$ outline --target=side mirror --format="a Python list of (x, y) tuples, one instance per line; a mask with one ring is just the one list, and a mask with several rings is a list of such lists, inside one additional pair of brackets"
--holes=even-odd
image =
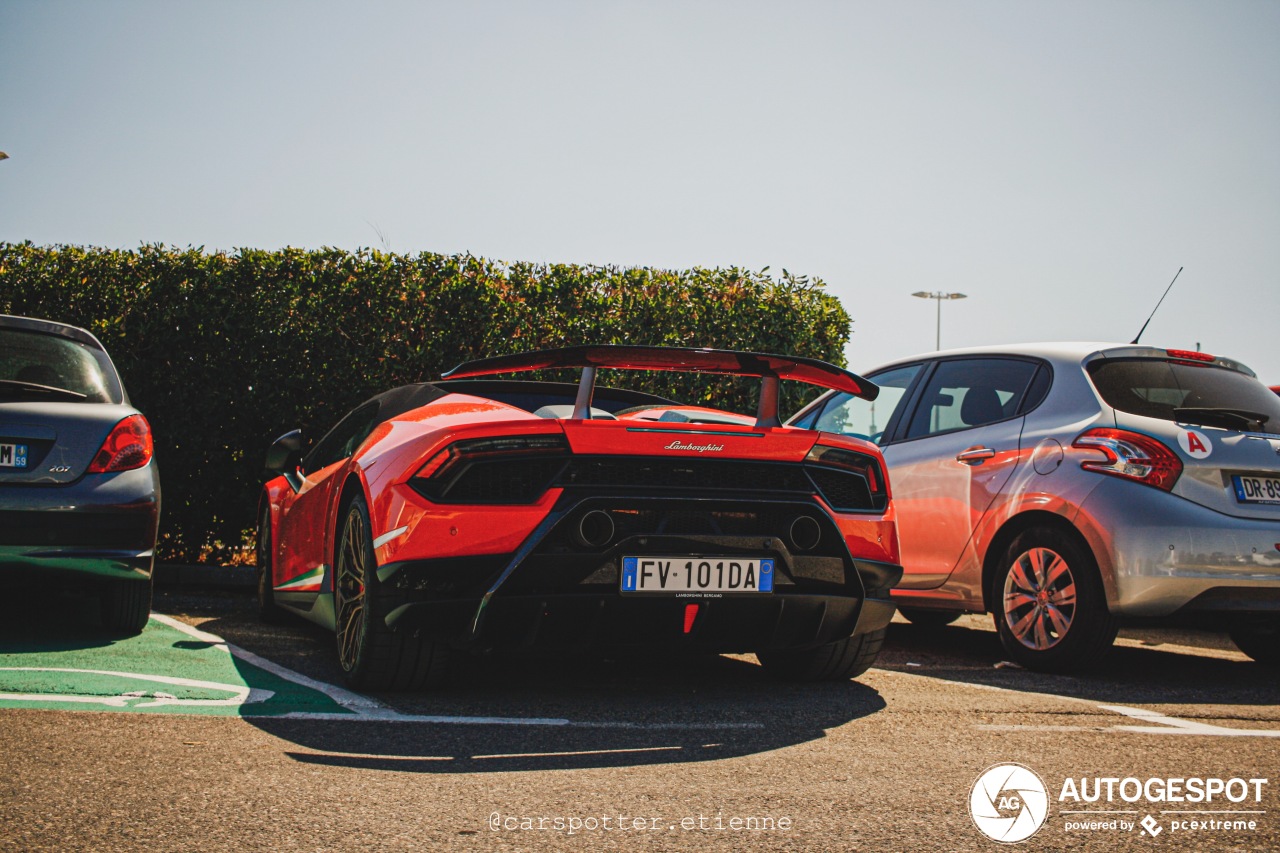
[(265, 466), (267, 471), (277, 475), (284, 475), (291, 478), (296, 477), (298, 467), (302, 458), (302, 435), (301, 430), (296, 429), (281, 436), (274, 441), (267, 452)]

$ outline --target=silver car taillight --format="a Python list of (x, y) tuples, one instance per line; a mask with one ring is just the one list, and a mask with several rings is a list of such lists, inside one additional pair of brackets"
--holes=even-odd
[(1176, 454), (1156, 439), (1140, 433), (1115, 428), (1096, 428), (1087, 431), (1078, 437), (1072, 445), (1076, 448), (1100, 451), (1107, 458), (1099, 461), (1090, 460), (1082, 463), (1081, 468), (1137, 481), (1168, 491), (1172, 490), (1184, 467)]

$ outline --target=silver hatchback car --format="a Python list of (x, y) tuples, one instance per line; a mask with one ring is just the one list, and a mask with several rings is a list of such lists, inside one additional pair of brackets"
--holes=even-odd
[(1007, 655), (1028, 668), (1049, 671), (1078, 670), (1109, 650), (1122, 619), (1140, 617), (1172, 617), (1225, 628), (1242, 651), (1263, 663), (1280, 664), (1280, 398), (1238, 362), (1198, 352), (1123, 344), (1059, 343), (953, 350), (906, 359), (866, 373), (882, 390), (874, 402), (830, 392), (795, 414), (792, 425), (872, 439), (883, 448), (898, 518), (904, 578), (892, 594), (903, 614), (915, 623), (943, 625), (965, 612), (991, 612)]

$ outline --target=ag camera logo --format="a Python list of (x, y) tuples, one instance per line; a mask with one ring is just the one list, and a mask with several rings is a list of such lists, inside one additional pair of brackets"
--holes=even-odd
[(1042, 827), (1048, 816), (1049, 800), (1047, 790), (1043, 782), (1035, 772), (1020, 764), (1006, 763), (991, 766), (979, 776), (970, 792), (969, 811), (976, 827), (990, 839), (1003, 843), (1018, 843), (1030, 838)]

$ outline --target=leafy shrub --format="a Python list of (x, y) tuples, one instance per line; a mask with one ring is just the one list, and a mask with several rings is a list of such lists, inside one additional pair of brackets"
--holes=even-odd
[[(716, 347), (803, 355), (842, 364), (850, 317), (819, 282), (785, 273), (780, 278), (735, 268), (682, 270), (504, 263), (468, 255), (400, 254), (335, 249), (217, 252), (149, 245), (135, 251), (0, 243), (0, 311), (67, 322), (92, 330), (110, 351), (134, 403), (152, 422), (164, 491), (160, 558), (173, 561), (224, 560), (238, 552), (254, 521), (264, 451), (274, 437), (296, 426), (313, 440), (358, 402), (388, 387), (432, 379), (462, 360), (587, 342)], [(628, 375), (626, 384), (675, 398), (745, 411), (753, 411), (756, 382), (651, 373)], [(795, 406), (809, 389), (784, 387), (784, 404)]]

